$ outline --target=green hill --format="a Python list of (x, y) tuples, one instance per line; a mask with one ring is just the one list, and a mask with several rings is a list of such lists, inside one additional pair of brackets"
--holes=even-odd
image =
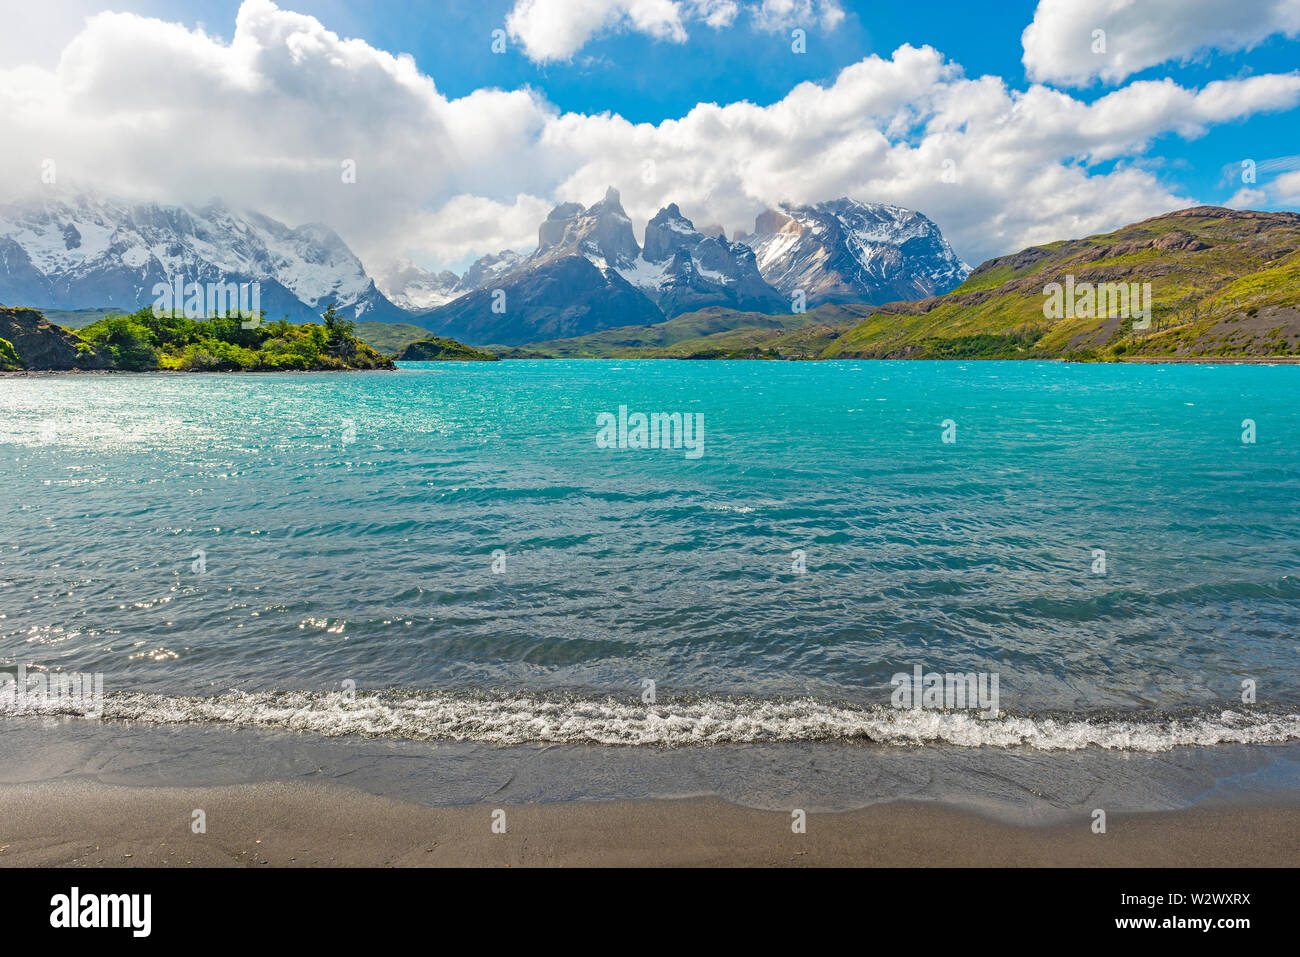
[[(945, 295), (915, 302), (886, 304), (838, 338), (821, 354), (825, 358), (1066, 358), (1089, 359), (1160, 357), (1295, 356), (1300, 346), (1300, 215), (1288, 212), (1235, 211), (1216, 207), (1196, 207), (1142, 221), (1111, 233), (1034, 247), (983, 263), (960, 287)], [(1150, 327), (1117, 308), (1088, 308), (1084, 292), (1100, 283), (1150, 284)], [(1058, 310), (1049, 318), (1044, 310), (1052, 282), (1074, 291), (1076, 309)]]
[(827, 304), (805, 313), (776, 315), (739, 311), (716, 305), (657, 324), (619, 327), (580, 337), (497, 349), (502, 358), (779, 358), (783, 355), (815, 356), (828, 347), (832, 340), (871, 312), (874, 307)]
[(355, 322), (355, 336), (382, 354), (392, 355), (411, 343), (429, 336), (431, 331), (422, 327), (406, 323)]
[(398, 361), (498, 361), (498, 356), (472, 347), (451, 339), (434, 336), (428, 336), (426, 331), (426, 337), (405, 346), (393, 358)]

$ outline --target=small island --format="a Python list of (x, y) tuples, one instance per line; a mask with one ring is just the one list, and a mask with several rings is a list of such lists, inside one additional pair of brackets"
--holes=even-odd
[(430, 336), (411, 343), (402, 348), (394, 357), (398, 361), (499, 361), (499, 356), (479, 350), (455, 340), (434, 336)]

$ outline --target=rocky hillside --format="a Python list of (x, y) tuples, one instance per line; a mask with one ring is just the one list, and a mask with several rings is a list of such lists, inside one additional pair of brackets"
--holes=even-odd
[[(825, 357), (1051, 357), (1092, 358), (1234, 356), (1286, 356), (1300, 353), (1300, 213), (1239, 211), (1216, 207), (1196, 207), (1148, 219), (1110, 233), (1034, 247), (984, 263), (949, 295), (884, 305), (829, 346)], [(1120, 298), (1097, 303), (1101, 283), (1124, 284), (1136, 295), (1126, 311)], [(1149, 323), (1139, 314), (1148, 290), (1150, 298)]]
[(0, 371), (11, 371), (15, 368), (33, 370), (70, 370), (80, 368), (97, 368), (103, 365), (91, 347), (76, 335), (50, 322), (39, 312), (33, 309), (0, 307), (0, 339), (11, 348), (0, 347), (0, 354), (9, 355), (8, 361), (0, 360), (7, 368)]

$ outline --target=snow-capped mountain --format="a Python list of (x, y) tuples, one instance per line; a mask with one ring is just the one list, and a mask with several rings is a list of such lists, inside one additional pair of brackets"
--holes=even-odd
[[(754, 234), (728, 241), (721, 227), (712, 224), (698, 230), (674, 203), (665, 207), (646, 225), (644, 247), (639, 245), (617, 191), (610, 187), (602, 200), (588, 207), (572, 202), (556, 206), (539, 228), (537, 249), (525, 258), (503, 253), (490, 274), (462, 277), (456, 288), (473, 290), (429, 312), (420, 321), (442, 335), (468, 337), (473, 344), (512, 344), (583, 334), (614, 326), (651, 323), (710, 306), (774, 314), (792, 311), (801, 290), (807, 309), (826, 302), (879, 303), (939, 295), (955, 287), (971, 272), (946, 242), (937, 226), (922, 214), (899, 207), (841, 199), (809, 206), (785, 206), (759, 215)], [(489, 289), (501, 291), (494, 314)]]
[(632, 266), (620, 270), (624, 277), (651, 296), (668, 318), (709, 306), (720, 305), (741, 310), (771, 313), (789, 311), (790, 302), (763, 279), (757, 267), (754, 253), (748, 245), (727, 241), (720, 228), (714, 236), (696, 229), (674, 203), (658, 211), (646, 226), (644, 247)]
[(60, 309), (115, 307), (128, 311), (153, 304), (155, 284), (174, 282), (259, 282), (262, 308), (268, 318), (313, 322), (331, 301), (348, 317), (388, 322), (410, 317), (378, 291), (357, 257), (331, 228), (315, 222), (294, 229), (259, 213), (233, 209), (218, 201), (199, 207), (127, 203), (81, 192), (0, 206), (0, 303)]
[(435, 274), (423, 269), (408, 259), (400, 258), (393, 262), (374, 270), (374, 281), (381, 292), (394, 304), (409, 311), (426, 311), (448, 302), (462, 293), (456, 291), (461, 278), (455, 273), (447, 269)]
[(481, 282), (479, 288), (422, 316), (418, 321), (438, 334), (478, 345), (511, 345), (581, 335), (620, 325), (647, 324), (663, 321), (664, 314), (648, 296), (625, 278), (622, 271), (633, 268), (641, 251), (616, 191), (610, 188), (603, 200), (587, 208), (572, 202), (556, 206), (539, 227), (537, 249), (527, 257), (511, 259), (514, 254), (502, 253), (495, 262), (478, 261), (462, 280)]
[(524, 257), (513, 250), (505, 250), (496, 254), (489, 254), (481, 257), (472, 264), (458, 282), (456, 294), (461, 295), (467, 292), (490, 286), (515, 268), (523, 261)]
[[(584, 334), (617, 325), (654, 323), (690, 311), (716, 305), (751, 311), (778, 312), (789, 310), (789, 301), (762, 279), (750, 247), (727, 241), (719, 228), (715, 237), (699, 232), (674, 203), (663, 209), (646, 225), (644, 250), (638, 243), (617, 191), (611, 187), (600, 201), (586, 208), (575, 202), (557, 205), (539, 227), (537, 250), (480, 281), (467, 274), (461, 283), (479, 281), (478, 294), (467, 294), (430, 312), (422, 321), (441, 335), (467, 338), (471, 343), (507, 345)], [(501, 290), (496, 313), (492, 312), (493, 298), (485, 294)]]
[(475, 261), (461, 277), (449, 270), (433, 274), (404, 257), (376, 270), (374, 276), (377, 287), (388, 299), (401, 308), (417, 313), (428, 311), (478, 289), (488, 287), (519, 264), (524, 257), (512, 250), (506, 250), (499, 253), (486, 255)]
[(779, 311), (789, 303), (760, 276), (750, 247), (725, 241), (725, 236), (711, 237), (697, 230), (674, 203), (662, 209), (646, 225), (644, 249), (637, 243), (630, 220), (621, 204), (619, 193), (611, 187), (601, 201), (586, 208), (574, 202), (556, 206), (539, 229), (539, 250), (522, 264), (525, 268), (550, 262), (567, 255), (581, 254), (600, 269), (612, 268), (654, 302), (667, 318), (711, 305), (762, 311)]
[(539, 246), (524, 264), (534, 266), (570, 255), (582, 255), (600, 268), (628, 269), (633, 266), (640, 252), (630, 219), (622, 208), (619, 192), (610, 186), (602, 200), (586, 208), (577, 203), (565, 203), (554, 208), (539, 228)]
[(881, 303), (922, 298), (948, 292), (966, 278), (972, 269), (958, 258), (934, 222), (917, 212), (892, 205), (865, 203), (844, 198), (808, 206), (783, 205), (779, 210), (770, 210), (757, 217), (754, 234), (735, 237), (753, 248), (761, 275), (788, 299), (802, 289), (809, 307), (828, 302)]

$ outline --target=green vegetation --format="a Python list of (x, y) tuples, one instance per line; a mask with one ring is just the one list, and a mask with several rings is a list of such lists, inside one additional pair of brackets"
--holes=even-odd
[[(1270, 213), (1199, 207), (1136, 223), (1111, 233), (1032, 248), (984, 263), (952, 293), (917, 302), (886, 304), (839, 337), (821, 355), (826, 358), (1054, 358), (1107, 361), (1159, 357), (1258, 357), (1300, 354), (1300, 216), (1293, 213)], [(1044, 317), (1045, 285), (1065, 282), (1068, 275), (1077, 283), (1150, 283), (1150, 328), (1134, 329), (1134, 317), (1077, 315), (1050, 320)]]
[(42, 308), (41, 312), (51, 323), (70, 330), (77, 330), (112, 315), (121, 314), (120, 308), (87, 308), (75, 310), (61, 310)]
[(355, 333), (357, 337), (383, 355), (393, 355), (411, 343), (430, 336), (429, 330), (412, 324), (402, 323), (357, 322)]
[(398, 361), (497, 361), (499, 357), (493, 354), (479, 350), (454, 340), (435, 336), (429, 336), (405, 346), (394, 358)]
[(194, 320), (173, 314), (156, 315), (148, 307), (129, 315), (112, 315), (86, 326), (80, 333), (88, 349), (92, 349), (106, 367), (132, 371), (167, 370), (194, 371), (300, 371), (391, 368), (391, 362), (355, 337), (352, 322), (339, 316), (331, 303), (322, 317), (322, 324), (294, 325), (282, 320), (244, 329), (240, 317)]
[(21, 359), (11, 343), (7, 339), (0, 338), (0, 371), (19, 371), (23, 369), (24, 365)]
[(805, 313), (777, 315), (738, 311), (724, 307), (710, 307), (653, 325), (619, 327), (584, 336), (516, 347), (500, 347), (495, 350), (503, 358), (798, 358), (819, 356), (837, 336), (871, 313), (873, 306), (827, 304)]
[(920, 357), (930, 359), (961, 359), (1024, 358), (1029, 357), (1038, 341), (1046, 330), (1039, 328), (1018, 330), (1008, 334), (981, 334), (953, 337), (933, 337), (922, 340)]

